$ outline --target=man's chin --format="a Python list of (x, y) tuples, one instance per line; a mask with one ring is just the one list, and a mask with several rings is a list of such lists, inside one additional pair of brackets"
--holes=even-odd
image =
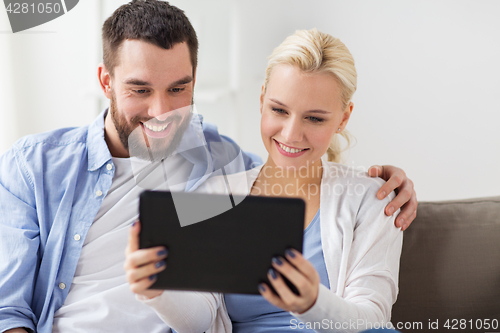
[(141, 127), (137, 127), (129, 136), (128, 144), (130, 156), (153, 162), (160, 161), (165, 159), (174, 153), (178, 145), (175, 135), (171, 134), (162, 138), (153, 138), (148, 136), (143, 132)]

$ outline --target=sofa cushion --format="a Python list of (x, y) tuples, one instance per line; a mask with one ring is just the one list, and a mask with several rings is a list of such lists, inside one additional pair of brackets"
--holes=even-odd
[[(404, 233), (403, 247), (400, 268), (399, 295), (392, 312), (392, 322), (397, 328), (399, 323), (415, 329), (400, 329), (404, 332), (449, 331), (444, 326), (447, 320), (451, 327), (455, 320), (465, 319), (469, 329), (460, 331), (500, 332), (500, 197), (437, 202), (420, 202), (418, 208), (417, 217), (409, 228)], [(495, 330), (475, 330), (476, 320), (496, 319), (499, 327)], [(438, 321), (439, 329), (429, 330), (428, 323)], [(407, 324), (421, 321), (422, 327), (417, 329), (415, 324)]]

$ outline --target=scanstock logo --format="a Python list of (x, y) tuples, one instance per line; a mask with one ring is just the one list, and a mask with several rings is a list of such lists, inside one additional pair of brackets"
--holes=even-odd
[(19, 32), (25, 30), (38, 26), (55, 19), (63, 15), (72, 9), (78, 4), (79, 0), (4, 0), (5, 6), (13, 33)]

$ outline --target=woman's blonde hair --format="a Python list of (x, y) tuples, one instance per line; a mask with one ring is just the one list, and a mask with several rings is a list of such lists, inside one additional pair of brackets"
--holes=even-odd
[[(276, 65), (283, 64), (292, 65), (296, 66), (305, 72), (313, 72), (328, 73), (332, 74), (341, 87), (342, 111), (348, 107), (357, 86), (357, 75), (353, 57), (345, 45), (337, 38), (335, 38), (328, 34), (321, 32), (315, 28), (310, 30), (298, 30), (292, 35), (286, 38), (282, 44), (275, 48), (269, 58), (263, 89), (264, 93), (266, 92), (268, 83), (273, 69)], [(348, 148), (353, 138), (350, 133), (345, 130), (341, 133), (348, 145), (342, 150), (338, 136), (334, 135), (327, 151), (328, 161), (340, 162), (342, 152)]]

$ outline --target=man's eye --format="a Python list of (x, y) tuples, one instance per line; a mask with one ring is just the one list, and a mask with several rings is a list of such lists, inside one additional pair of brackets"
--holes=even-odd
[(169, 90), (173, 92), (176, 93), (180, 92), (184, 90), (184, 88), (173, 88)]
[(149, 91), (145, 89), (141, 89), (139, 90), (135, 90), (136, 93), (140, 94), (144, 94), (148, 92)]

